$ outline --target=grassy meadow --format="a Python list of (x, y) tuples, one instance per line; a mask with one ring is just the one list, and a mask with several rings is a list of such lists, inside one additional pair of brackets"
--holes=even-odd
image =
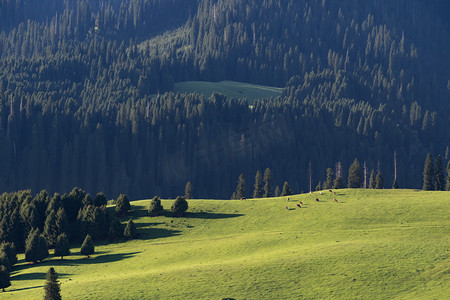
[(283, 88), (257, 85), (232, 81), (209, 82), (205, 81), (187, 81), (185, 82), (179, 82), (174, 84), (174, 92), (183, 93), (191, 93), (195, 92), (200, 94), (204, 94), (208, 98), (213, 92), (218, 92), (223, 94), (229, 98), (236, 98), (234, 99), (246, 98), (250, 104), (253, 104), (254, 100), (281, 96)]
[[(427, 192), (408, 190), (338, 190), (335, 195), (328, 192), (290, 196), (290, 201), (285, 197), (267, 199), (229, 200), (190, 200), (188, 213), (182, 218), (163, 216), (151, 218), (146, 213), (150, 199), (132, 202), (132, 215), (140, 234), (138, 239), (107, 245), (96, 245), (96, 253), (87, 260), (80, 255), (79, 249), (72, 249), (72, 254), (62, 261), (52, 256), (41, 264), (29, 265), (23, 261), (24, 256), (19, 254), (19, 263), (11, 274), (12, 286), (0, 295), (0, 299), (42, 299), (46, 272), (52, 265), (60, 277), (62, 297), (66, 299), (220, 299), (228, 297), (238, 299), (447, 299), (450, 292), (450, 192)], [(163, 208), (170, 209), (172, 200), (162, 200)], [(299, 200), (303, 202), (302, 209), (296, 206)], [(335, 196), (340, 203), (332, 202)]]

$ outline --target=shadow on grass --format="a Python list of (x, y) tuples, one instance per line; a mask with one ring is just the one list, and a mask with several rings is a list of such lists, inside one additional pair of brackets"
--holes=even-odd
[[(123, 260), (134, 256), (141, 252), (130, 252), (128, 253), (106, 254), (102, 254), (98, 255), (97, 256), (95, 252), (90, 258), (84, 258), (73, 260), (67, 261), (68, 265), (72, 265), (76, 264), (80, 265), (89, 264), (99, 264), (115, 262)], [(65, 261), (59, 261), (62, 262), (67, 262)]]
[[(177, 230), (168, 229), (162, 228), (154, 228), (152, 227), (148, 228), (149, 225), (152, 226), (154, 225), (150, 224), (137, 224), (137, 229), (138, 235), (136, 239), (147, 240), (162, 238), (164, 238), (181, 235), (181, 231)], [(156, 223), (159, 224), (166, 224), (164, 223)]]
[(196, 219), (194, 218), (201, 219), (226, 219), (240, 217), (245, 215), (243, 214), (231, 214), (219, 213), (199, 212), (188, 212), (184, 213), (182, 218), (187, 218)]
[(38, 288), (42, 288), (45, 286), (43, 285), (37, 285), (39, 286), (27, 287), (15, 289), (9, 289), (5, 291), (6, 293), (9, 292), (21, 291), (26, 290), (34, 289)]
[[(41, 280), (45, 281), (46, 279), (46, 273), (42, 272), (37, 272), (33, 273), (21, 274), (13, 275), (11, 276), (11, 280), (15, 281), (20, 280)], [(70, 275), (71, 274), (59, 273), (58, 271), (58, 278), (63, 278)]]

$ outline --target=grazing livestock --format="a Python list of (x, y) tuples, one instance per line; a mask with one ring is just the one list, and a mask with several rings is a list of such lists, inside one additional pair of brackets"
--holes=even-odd
[(314, 200), (317, 202), (319, 202), (319, 199), (317, 198)]
[(338, 203), (338, 201), (335, 197), (334, 202), (337, 203)]
[(300, 204), (296, 204), (297, 207), (301, 208)]
[(246, 200), (246, 198), (245, 197), (241, 197), (240, 200)]
[(288, 206), (285, 206), (285, 209), (288, 210), (289, 210)]
[(290, 202), (290, 198), (288, 196), (287, 201), (288, 202)]
[(299, 204), (303, 205), (302, 201), (299, 201)]
[(329, 192), (332, 193), (333, 192), (330, 188)]

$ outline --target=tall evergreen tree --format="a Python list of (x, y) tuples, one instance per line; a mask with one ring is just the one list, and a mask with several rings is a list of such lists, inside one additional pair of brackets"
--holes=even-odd
[(434, 168), (433, 159), (430, 153), (429, 153), (426, 158), (424, 167), (423, 176), (423, 190), (427, 191), (432, 190), (434, 190), (434, 181), (433, 183), (434, 175)]
[(275, 197), (279, 197), (281, 193), (280, 190), (279, 186), (277, 185), (275, 188), (274, 195)]
[(446, 191), (450, 191), (450, 160), (447, 165), (447, 176)]
[(39, 240), (40, 230), (36, 228), (37, 229), (32, 229), (29, 233), (27, 238), (25, 242), (25, 260), (29, 262), (34, 262), (36, 263), (39, 259), (40, 261), (40, 253), (39, 246), (40, 248)]
[(371, 189), (375, 189), (376, 183), (376, 177), (375, 170), (372, 170), (370, 175), (369, 184), (369, 188)]
[(244, 174), (240, 174), (239, 178), (238, 179), (235, 195), (236, 197), (236, 199), (240, 199), (245, 198), (245, 179)]
[(175, 217), (181, 217), (188, 208), (188, 203), (185, 199), (184, 197), (178, 196), (174, 202), (171, 208), (171, 210), (173, 213)]
[(321, 190), (322, 189), (323, 189), (327, 190), (333, 188), (333, 182), (334, 172), (332, 168), (327, 168), (326, 173), (326, 180), (322, 186)]
[(64, 233), (66, 233), (69, 237), (70, 230), (70, 226), (69, 221), (66, 214), (65, 209), (62, 207), (60, 207), (57, 212), (56, 215), (55, 226), (56, 224), (58, 235)]
[(5, 266), (1, 265), (0, 266), (0, 288), (1, 288), (4, 293), (6, 288), (10, 286), (11, 286), (10, 277), (9, 272)]
[(148, 211), (151, 217), (160, 215), (163, 211), (163, 207), (161, 204), (161, 199), (157, 196), (155, 196), (150, 202), (150, 203)]
[(384, 178), (381, 172), (382, 171), (378, 171), (376, 176), (375, 183), (375, 189), (383, 189), (384, 187)]
[(349, 169), (348, 182), (348, 187), (351, 188), (360, 188), (362, 183), (361, 168), (357, 159), (356, 157), (354, 161), (351, 165)]
[(5, 252), (5, 253), (7, 256), (11, 265), (12, 266), (16, 264), (17, 262), (17, 255), (16, 248), (14, 244), (15, 243), (7, 242), (2, 242), (0, 246), (0, 252)]
[(120, 194), (116, 202), (116, 206), (115, 208), (116, 214), (120, 216), (128, 213), (128, 212), (131, 208), (131, 206), (128, 197), (124, 194)]
[(2, 265), (6, 267), (8, 271), (11, 271), (12, 266), (6, 253), (2, 251), (1, 253), (0, 251), (0, 265)]
[(46, 283), (44, 288), (45, 292), (44, 299), (47, 300), (59, 300), (61, 299), (60, 290), (60, 284), (58, 280), (58, 276), (54, 268), (52, 266), (48, 271), (46, 275)]
[(253, 194), (253, 198), (261, 198), (262, 194), (262, 189), (263, 185), (262, 184), (262, 179), (263, 181), (262, 175), (260, 170), (258, 170), (255, 176), (254, 190)]
[(192, 197), (192, 191), (193, 189), (191, 181), (189, 181), (186, 183), (185, 190), (185, 198), (188, 199), (192, 199), (193, 195)]
[(65, 233), (61, 233), (63, 234), (58, 235), (55, 246), (54, 255), (56, 256), (60, 256), (62, 261), (64, 256), (66, 256), (70, 254), (70, 246), (68, 238), (66, 234)]
[(264, 188), (264, 193), (263, 197), (266, 198), (271, 197), (273, 196), (272, 191), (272, 177), (270, 168), (266, 168), (264, 172), (264, 177), (263, 179), (265, 183)]
[(136, 227), (134, 223), (131, 218), (130, 218), (126, 225), (125, 229), (124, 230), (123, 236), (128, 239), (132, 239), (136, 237), (137, 231)]
[(438, 191), (444, 191), (445, 189), (445, 177), (443, 167), (443, 162), (441, 156), (442, 155), (438, 155), (436, 159), (435, 179), (435, 190)]
[(88, 233), (85, 238), (83, 242), (80, 250), (81, 254), (85, 255), (89, 258), (91, 254), (93, 254), (95, 250), (95, 248), (94, 244), (90, 235)]
[(285, 181), (283, 187), (282, 191), (281, 196), (287, 196), (292, 194), (292, 191), (287, 181)]
[(108, 233), (108, 237), (111, 239), (115, 239), (120, 238), (123, 236), (123, 229), (120, 220), (116, 217), (115, 217), (111, 220)]
[(56, 215), (55, 211), (51, 211), (47, 216), (44, 227), (43, 234), (46, 239), (48, 244), (50, 248), (54, 248), (58, 234), (58, 229), (56, 223)]
[(107, 200), (105, 194), (100, 192), (101, 193), (97, 193), (93, 201), (94, 205), (98, 207), (102, 206), (107, 205)]

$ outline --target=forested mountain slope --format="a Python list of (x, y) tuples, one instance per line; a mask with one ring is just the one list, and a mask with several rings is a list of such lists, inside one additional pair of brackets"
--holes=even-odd
[[(450, 62), (447, 54), (450, 47), (450, 24), (447, 18), (450, 7), (447, 1), (400, 0), (346, 1), (305, 0), (299, 1), (214, 0), (41, 1), (39, 5), (27, 0), (0, 0), (0, 13), (0, 191), (27, 189), (65, 192), (78, 185), (92, 193), (103, 191), (111, 198), (124, 191), (132, 197), (142, 197), (151, 194), (174, 196), (183, 192), (186, 181), (192, 180), (196, 196), (226, 197), (232, 194), (238, 174), (245, 173), (249, 192), (256, 170), (271, 167), (275, 187), (287, 179), (296, 192), (309, 188), (308, 165), (311, 161), (314, 185), (325, 177), (325, 169), (341, 161), (345, 170), (355, 157), (367, 162), (368, 169), (380, 168), (385, 175), (387, 187), (392, 181), (394, 150), (398, 155), (399, 182), (402, 187), (419, 187), (426, 152), (441, 153), (447, 160), (450, 141)], [(244, 100), (234, 101), (215, 94), (209, 100), (199, 95), (163, 94), (172, 89), (174, 82), (189, 80), (226, 80), (284, 87), (283, 96), (276, 99), (260, 99), (251, 108)]]

